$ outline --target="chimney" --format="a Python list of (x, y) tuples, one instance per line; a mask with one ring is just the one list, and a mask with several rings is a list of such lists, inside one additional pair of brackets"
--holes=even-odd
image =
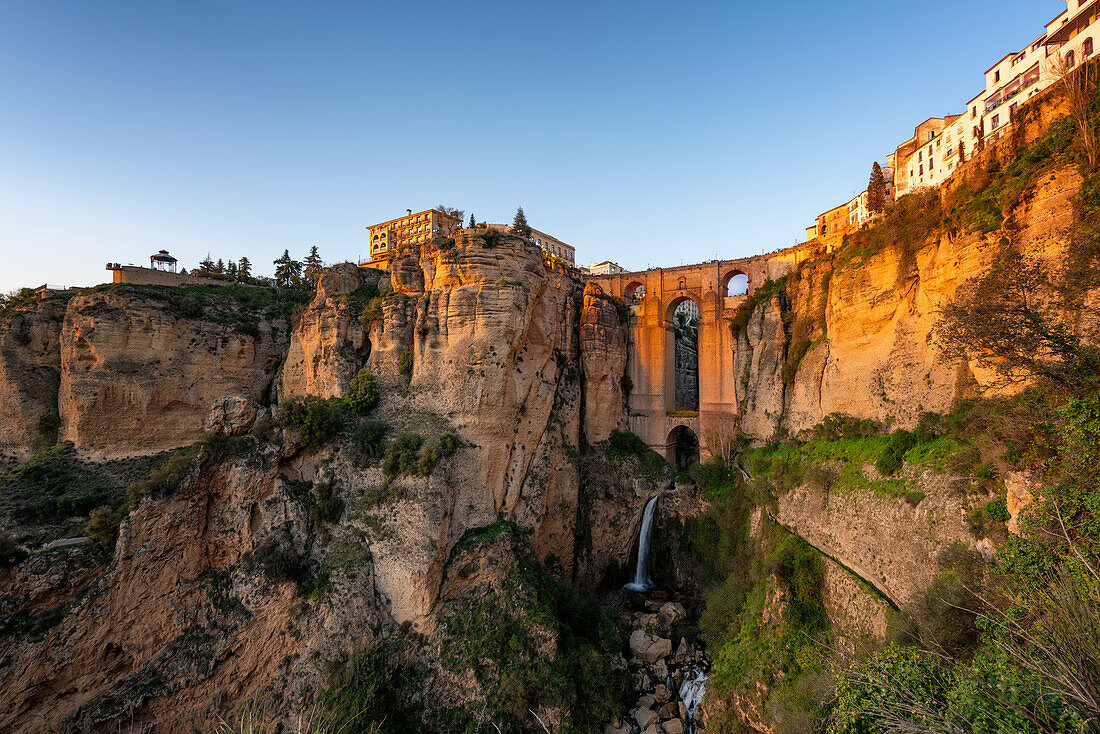
[(407, 216), (411, 216), (412, 212), (411, 209), (407, 209)]

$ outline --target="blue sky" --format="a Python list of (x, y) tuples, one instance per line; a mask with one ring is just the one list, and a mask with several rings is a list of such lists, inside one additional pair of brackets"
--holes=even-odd
[(611, 259), (633, 269), (755, 254), (801, 241), (812, 217), (865, 187), (872, 161), (884, 159), (926, 117), (959, 111), (982, 86), (983, 70), (1041, 35), (1043, 24), (1066, 7), (1063, 0), (877, 0), (758, 2), (387, 2), (159, 2), (0, 0), (0, 291), (37, 284), (88, 285), (107, 280), (106, 261), (143, 263), (155, 249), (168, 249), (190, 268), (209, 252), (215, 259), (248, 256), (264, 274), (285, 247), (300, 258), (314, 243), (330, 263), (366, 254), (366, 225), (443, 203), (490, 221), (508, 221), (522, 204), (531, 224), (576, 246), (578, 263)]

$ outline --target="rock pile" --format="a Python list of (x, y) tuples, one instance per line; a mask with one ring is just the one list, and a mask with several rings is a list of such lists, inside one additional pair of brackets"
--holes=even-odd
[(703, 728), (698, 722), (692, 722), (692, 708), (696, 702), (686, 702), (680, 697), (685, 681), (693, 681), (706, 671), (707, 663), (704, 654), (686, 639), (674, 634), (675, 626), (686, 618), (685, 608), (679, 602), (647, 600), (643, 608), (630, 614), (629, 621), (632, 629), (628, 642), (630, 657), (627, 662), (634, 689), (639, 695), (635, 707), (624, 717), (605, 725), (605, 734), (685, 734)]

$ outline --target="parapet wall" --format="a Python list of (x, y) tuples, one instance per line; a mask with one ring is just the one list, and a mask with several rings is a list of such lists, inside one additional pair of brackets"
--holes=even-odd
[(107, 268), (113, 272), (113, 282), (144, 285), (169, 285), (173, 286), (190, 285), (225, 285), (227, 281), (188, 274), (175, 273), (137, 266), (128, 265)]

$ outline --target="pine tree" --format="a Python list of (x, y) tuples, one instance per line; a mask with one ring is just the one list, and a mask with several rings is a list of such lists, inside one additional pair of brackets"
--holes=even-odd
[(315, 245), (311, 247), (308, 255), (304, 260), (304, 275), (309, 285), (315, 286), (323, 271), (323, 262), (318, 253), (318, 247)]
[(215, 272), (220, 274), (224, 274), (226, 269), (225, 263), (220, 257), (215, 266)]
[(966, 162), (965, 151), (965, 145), (964, 141), (960, 139), (958, 144), (959, 146), (959, 166)]
[(234, 261), (230, 260), (226, 266), (226, 273), (230, 276), (235, 280), (237, 276), (238, 270), (238, 266)]
[(469, 224), (468, 226), (472, 229), (476, 227), (476, 220), (473, 213), (470, 214)]
[(513, 228), (514, 232), (519, 235), (525, 237), (529, 236), (531, 231), (527, 221), (522, 207), (519, 207), (514, 217)]
[(880, 166), (876, 161), (873, 164), (868, 187), (868, 209), (873, 213), (879, 213), (885, 209), (887, 197), (887, 190), (884, 175)]
[(206, 257), (200, 262), (199, 273), (210, 273), (215, 271), (215, 264), (208, 252)]
[(251, 276), (251, 270), (252, 266), (250, 261), (246, 256), (242, 256), (239, 261), (237, 266), (238, 278), (243, 281), (249, 279)]
[(301, 279), (302, 265), (301, 263), (292, 259), (289, 254), (289, 251), (285, 249), (283, 255), (272, 262), (276, 266), (274, 275), (277, 285), (284, 287), (296, 286)]

